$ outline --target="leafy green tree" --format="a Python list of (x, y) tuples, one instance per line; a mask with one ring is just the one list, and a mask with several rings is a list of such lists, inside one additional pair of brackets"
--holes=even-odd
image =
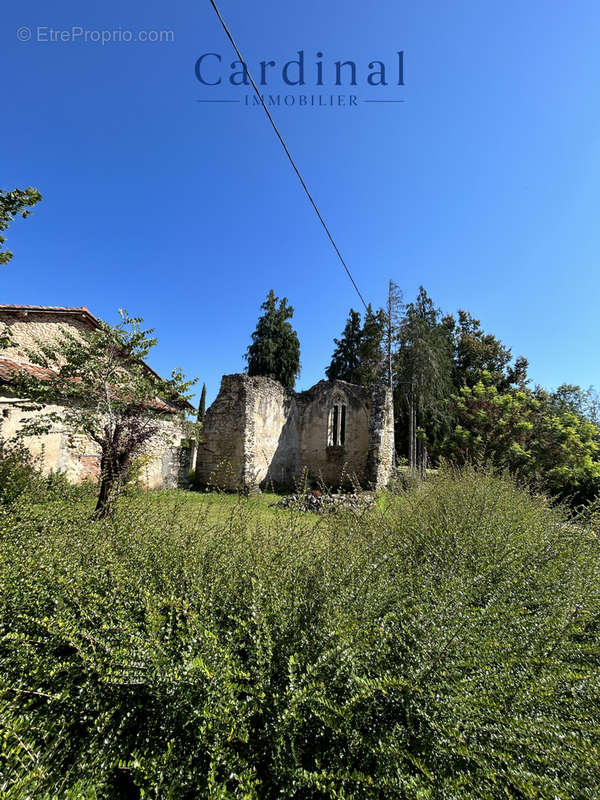
[(538, 388), (536, 392), (546, 396), (549, 403), (558, 411), (570, 411), (576, 414), (582, 419), (590, 421), (600, 428), (600, 398), (597, 391), (591, 386), (585, 390), (578, 385), (566, 384), (562, 384), (553, 392), (547, 393), (543, 390)]
[[(180, 370), (175, 370), (169, 380), (163, 380), (143, 362), (158, 340), (150, 337), (152, 330), (142, 330), (142, 318), (132, 318), (124, 311), (120, 311), (121, 321), (114, 327), (101, 321), (97, 330), (76, 332), (65, 330), (51, 342), (40, 342), (27, 353), (29, 360), (47, 370), (42, 380), (21, 369), (15, 376), (15, 386), (22, 395), (40, 406), (42, 413), (23, 426), (23, 435), (46, 433), (58, 424), (77, 434), (82, 434), (97, 444), (101, 452), (100, 487), (95, 514), (104, 518), (112, 512), (132, 460), (153, 438), (169, 436), (162, 423), (165, 418), (173, 419), (173, 411), (183, 420), (187, 405), (187, 393), (193, 382), (186, 381)], [(43, 411), (44, 407), (53, 404), (62, 405), (60, 413)]]
[(278, 381), (286, 388), (293, 389), (297, 377), (300, 371), (300, 347), (297, 334), (288, 320), (292, 318), (294, 311), (285, 298), (280, 301), (274, 294), (273, 290), (270, 290), (265, 301), (261, 306), (264, 313), (259, 319), (245, 356), (248, 363), (247, 371), (250, 376), (260, 376), (269, 377)]
[(457, 419), (457, 423), (452, 435), (448, 437), (445, 448), (446, 454), (459, 464), (468, 462), (491, 463), (502, 468), (507, 468), (514, 473), (521, 473), (531, 461), (530, 445), (535, 425), (535, 415), (537, 408), (531, 401), (531, 397), (525, 392), (500, 393), (489, 375), (473, 387), (465, 386), (451, 400)]
[(460, 464), (470, 461), (492, 464), (532, 482), (540, 483), (548, 490), (563, 495), (576, 494), (591, 482), (600, 480), (599, 445), (599, 430), (593, 423), (582, 418), (569, 408), (558, 409), (548, 394), (541, 392), (533, 393), (523, 390), (501, 393), (493, 383), (492, 375), (484, 375), (484, 379), (473, 387), (465, 386), (452, 400), (458, 423), (446, 442), (446, 454)]
[(454, 350), (453, 383), (457, 389), (467, 386), (471, 387), (480, 382), (485, 374), (501, 393), (512, 387), (522, 388), (526, 384), (528, 362), (524, 357), (518, 357), (513, 364), (511, 350), (503, 345), (496, 337), (483, 331), (479, 320), (474, 318), (469, 312), (459, 309), (457, 321), (450, 314), (443, 319), (451, 336)]
[(15, 344), (14, 343), (12, 333), (9, 326), (3, 324), (0, 328), (0, 351), (7, 349)]
[[(41, 201), (42, 197), (38, 190), (31, 186), (24, 190), (16, 189), (9, 191), (0, 190), (0, 232), (7, 229), (16, 216), (20, 216), (24, 219), (32, 213), (29, 209), (36, 204)], [(7, 249), (2, 249), (6, 238), (0, 233), (0, 264), (6, 264), (12, 259), (13, 253)]]

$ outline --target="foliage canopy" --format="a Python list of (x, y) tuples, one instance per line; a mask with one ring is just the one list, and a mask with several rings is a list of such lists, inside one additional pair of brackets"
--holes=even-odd
[[(0, 232), (6, 230), (15, 217), (20, 216), (24, 219), (32, 213), (30, 209), (43, 199), (38, 190), (29, 186), (26, 190), (16, 189), (9, 191), (0, 190)], [(5, 241), (6, 237), (0, 233), (0, 264), (6, 264), (12, 259), (13, 253), (7, 249), (2, 249)]]

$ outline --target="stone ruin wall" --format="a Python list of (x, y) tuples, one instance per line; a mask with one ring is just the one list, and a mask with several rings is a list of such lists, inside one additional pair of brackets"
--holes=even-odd
[[(341, 381), (330, 382), (323, 380), (311, 389), (298, 395), (298, 401), (301, 408), (302, 423), (301, 428), (300, 463), (302, 468), (308, 467), (310, 478), (323, 481), (326, 485), (336, 487), (342, 482), (346, 484), (354, 482), (365, 485), (370, 481), (367, 471), (370, 401), (370, 394), (366, 389)], [(344, 446), (332, 446), (328, 444), (331, 406), (336, 395), (346, 404), (346, 433)]]
[(298, 466), (298, 410), (295, 396), (276, 381), (266, 378), (247, 378), (247, 410), (245, 447), (247, 470), (244, 476), (244, 484), (250, 486), (259, 486), (269, 482), (289, 485), (295, 478)]
[(278, 382), (265, 378), (257, 378), (236, 374), (223, 377), (218, 396), (206, 412), (196, 462), (197, 474), (202, 482), (229, 490), (258, 486), (268, 481), (283, 482), (293, 477), (297, 447), (297, 434), (295, 422), (295, 400)]
[[(290, 485), (301, 476), (305, 467), (312, 482), (322, 480), (326, 485), (338, 486), (345, 472), (345, 484), (354, 479), (364, 486), (381, 486), (388, 482), (393, 466), (393, 414), (390, 390), (383, 388), (373, 395), (366, 389), (340, 381), (322, 381), (308, 391), (296, 394), (287, 390), (274, 380), (237, 374), (224, 376), (218, 396), (206, 413), (196, 462), (198, 476), (202, 482), (229, 490), (264, 488), (270, 483)], [(346, 406), (346, 437), (344, 446), (328, 446), (328, 440), (331, 408), (334, 396), (340, 396)]]
[(238, 376), (232, 375), (223, 377), (218, 397), (207, 410), (204, 419), (201, 438), (196, 457), (196, 473), (203, 483), (219, 486), (224, 489), (233, 490), (242, 486), (245, 463), (244, 456), (245, 450), (246, 406), (247, 391), (245, 382), (237, 380)]
[(387, 386), (378, 385), (374, 390), (372, 408), (369, 423), (369, 447), (367, 459), (367, 471), (373, 484), (377, 486), (385, 486), (391, 478), (395, 464), (395, 444), (393, 394), (391, 389)]

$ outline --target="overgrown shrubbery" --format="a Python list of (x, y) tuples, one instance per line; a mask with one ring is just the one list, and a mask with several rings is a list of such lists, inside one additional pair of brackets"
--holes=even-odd
[(0, 439), (0, 506), (10, 506), (20, 497), (26, 495), (29, 500), (38, 501), (44, 496), (45, 483), (38, 462), (22, 442), (15, 440), (7, 441)]
[(595, 796), (600, 779), (600, 567), (595, 527), (567, 524), (562, 513), (503, 479), (466, 470), (459, 474), (448, 471), (385, 503), (386, 511), (321, 517), (263, 509), (256, 499), (240, 499), (224, 517), (222, 503), (207, 495), (126, 499), (114, 520), (92, 523), (75, 504), (54, 504), (36, 509), (17, 503), (12, 513), (0, 510), (0, 794), (7, 798), (303, 798), (574, 798)]
[(69, 483), (64, 473), (57, 471), (44, 475), (41, 468), (41, 459), (35, 458), (20, 439), (6, 440), (0, 439), (0, 508), (10, 506), (20, 499), (30, 504), (58, 499), (69, 500), (77, 500), (91, 495), (94, 486), (90, 483), (77, 486)]

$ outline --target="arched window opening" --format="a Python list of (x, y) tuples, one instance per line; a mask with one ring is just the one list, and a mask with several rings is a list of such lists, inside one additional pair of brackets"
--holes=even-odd
[(344, 446), (346, 437), (346, 424), (347, 408), (343, 398), (335, 398), (334, 403), (331, 409), (329, 419), (328, 442), (328, 446)]

